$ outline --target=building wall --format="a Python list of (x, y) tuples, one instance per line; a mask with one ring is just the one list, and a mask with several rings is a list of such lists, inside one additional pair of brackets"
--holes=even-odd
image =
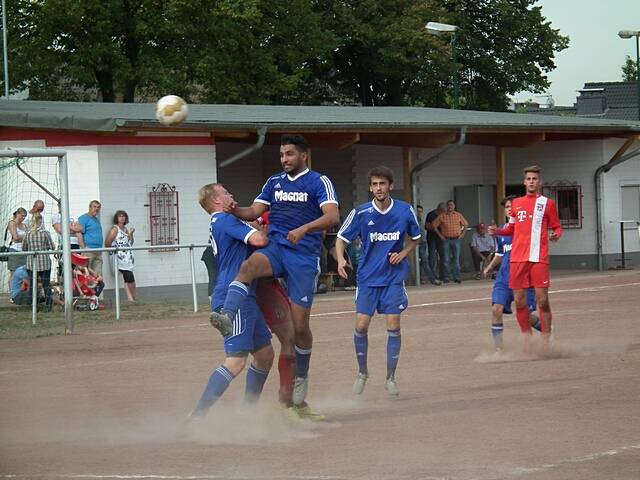
[[(181, 244), (203, 244), (208, 242), (208, 216), (197, 202), (197, 191), (204, 184), (216, 181), (215, 146), (98, 146), (100, 199), (102, 203), (101, 222), (105, 236), (112, 223), (113, 214), (119, 209), (127, 210), (131, 226), (136, 228), (135, 237), (136, 245), (149, 245), (150, 233), (149, 222), (148, 195), (151, 188), (159, 183), (174, 185), (179, 194), (179, 231)], [(191, 283), (189, 249), (177, 251), (161, 252), (134, 251), (136, 283), (139, 287), (186, 284)], [(200, 259), (202, 249), (195, 249), (196, 282), (201, 283), (207, 280), (206, 270)], [(112, 287), (113, 281), (109, 268), (105, 266), (104, 270), (107, 289)], [(81, 187), (74, 183), (75, 188)]]

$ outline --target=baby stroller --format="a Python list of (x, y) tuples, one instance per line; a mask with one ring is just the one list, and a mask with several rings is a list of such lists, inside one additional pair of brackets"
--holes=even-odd
[(101, 277), (88, 268), (89, 257), (76, 253), (71, 253), (72, 272), (73, 306), (79, 310), (93, 310), (104, 309), (104, 305), (100, 303), (98, 298), (104, 287), (104, 283)]

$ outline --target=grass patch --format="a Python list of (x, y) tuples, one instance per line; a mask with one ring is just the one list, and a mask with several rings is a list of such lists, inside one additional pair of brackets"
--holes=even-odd
[[(88, 328), (113, 324), (118, 325), (153, 319), (167, 319), (179, 317), (194, 317), (210, 310), (208, 304), (199, 305), (199, 314), (193, 313), (193, 304), (189, 302), (174, 302), (170, 303), (141, 303), (121, 305), (120, 320), (116, 320), (115, 307), (107, 305), (106, 310), (88, 311), (74, 310), (75, 331), (81, 331)], [(19, 307), (10, 304), (0, 307), (0, 339), (28, 339), (65, 334), (65, 321), (64, 312), (57, 308), (50, 312), (37, 311), (36, 325), (32, 325), (32, 315), (30, 307)]]

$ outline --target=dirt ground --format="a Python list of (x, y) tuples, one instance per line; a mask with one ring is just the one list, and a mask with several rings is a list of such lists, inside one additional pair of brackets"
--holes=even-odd
[(258, 408), (249, 411), (241, 406), (245, 378), (238, 378), (200, 426), (185, 428), (184, 419), (194, 406), (212, 370), (223, 360), (221, 337), (206, 323), (207, 316), (180, 320), (154, 319), (82, 331), (76, 335), (0, 342), (0, 478), (113, 479), (263, 479), (317, 480), (348, 479), (496, 479), (551, 480), (640, 479), (640, 271), (554, 275), (551, 298), (554, 315), (554, 349), (552, 358), (522, 359), (515, 318), (506, 317), (506, 353), (499, 358), (493, 355), (490, 333), (490, 281), (469, 281), (462, 284), (408, 290), (412, 306), (403, 317), (403, 345), (397, 377), (401, 395), (393, 399), (384, 390), (386, 336), (383, 321), (375, 320), (370, 333), (370, 379), (363, 395), (356, 399), (350, 390), (357, 370), (352, 342), (354, 317), (351, 291), (318, 296), (313, 310), (312, 327), (315, 336), (308, 400), (328, 417), (322, 425), (292, 420), (277, 405), (277, 372), (273, 370)]

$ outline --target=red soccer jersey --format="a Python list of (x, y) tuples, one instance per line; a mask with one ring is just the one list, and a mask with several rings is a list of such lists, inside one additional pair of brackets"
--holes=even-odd
[(548, 244), (549, 246), (548, 229), (552, 229), (558, 238), (563, 234), (555, 203), (550, 199), (539, 194), (522, 196), (513, 200), (511, 211), (512, 215), (507, 226), (497, 230), (497, 235), (513, 235), (510, 262), (530, 262), (549, 263)]

